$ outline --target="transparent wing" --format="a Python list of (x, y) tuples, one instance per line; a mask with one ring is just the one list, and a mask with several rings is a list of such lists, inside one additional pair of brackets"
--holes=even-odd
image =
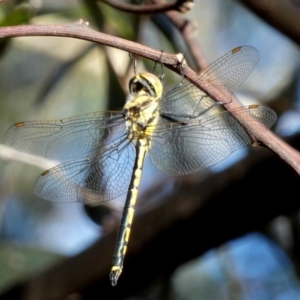
[[(199, 80), (205, 88), (205, 83), (210, 83), (208, 84), (221, 91), (225, 98), (219, 100), (225, 103), (230, 101), (231, 93), (243, 83), (254, 69), (259, 59), (259, 53), (255, 48), (248, 46), (243, 46), (232, 50), (220, 58), (205, 69), (199, 74)], [(185, 118), (195, 118), (206, 112), (216, 106), (216, 102), (211, 99), (208, 95), (192, 84), (188, 81), (184, 79), (181, 83), (167, 91), (165, 93), (160, 102), (160, 113), (177, 120), (182, 120)]]
[[(253, 142), (250, 136), (242, 126), (227, 111), (205, 118), (200, 118), (192, 120), (186, 124), (182, 123), (172, 123), (161, 118), (157, 127), (153, 134), (152, 139), (151, 147), (149, 152), (152, 163), (160, 170), (169, 175), (182, 175), (189, 174), (214, 165), (218, 163), (227, 157), (233, 152)], [(260, 122), (270, 128), (276, 119), (276, 114), (268, 107), (253, 105), (253, 106), (237, 108), (236, 112), (244, 115), (249, 118), (252, 122)]]
[(7, 132), (5, 137), (6, 143), (12, 147), (21, 151), (54, 159), (70, 159), (82, 156), (87, 155), (93, 151), (108, 139), (112, 132), (115, 136), (116, 133), (123, 134), (125, 130), (124, 120), (122, 114), (115, 112), (95, 112), (87, 114), (60, 120), (48, 121), (42, 122), (38, 121), (26, 122), (20, 122), (11, 127)]
[(38, 196), (49, 201), (56, 202), (79, 202), (88, 204), (111, 200), (127, 192), (128, 187), (134, 165), (135, 153), (135, 146), (127, 140), (127, 136), (125, 134), (117, 139), (107, 147), (98, 149), (93, 155), (74, 160), (57, 166), (43, 173), (37, 180), (34, 187), (34, 193)]

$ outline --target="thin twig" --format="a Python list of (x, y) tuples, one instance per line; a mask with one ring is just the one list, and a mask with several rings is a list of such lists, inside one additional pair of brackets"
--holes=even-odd
[(196, 27), (195, 23), (194, 23), (189, 20), (185, 19), (178, 13), (173, 11), (170, 11), (166, 13), (165, 14), (172, 23), (173, 25), (177, 27), (181, 34), (187, 46), (191, 56), (196, 66), (198, 71), (200, 71), (204, 69), (208, 66), (208, 63), (201, 49), (201, 47), (196, 38)]
[(34, 155), (33, 155), (19, 151), (7, 146), (0, 144), (0, 156), (3, 160), (12, 161), (16, 161), (32, 165), (33, 166), (37, 167), (43, 170), (46, 170), (51, 168), (59, 164), (60, 162), (56, 160), (53, 160)]
[[(174, 26), (181, 34), (189, 51), (190, 57), (192, 58), (198, 72), (202, 70), (209, 65), (201, 48), (201, 47), (196, 38), (196, 24), (187, 18), (183, 17), (183, 15), (176, 11), (168, 11), (164, 14)], [(154, 5), (161, 5), (165, 4), (165, 0), (143, 0), (147, 3), (151, 3)]]
[(110, 6), (122, 11), (139, 14), (153, 14), (166, 12), (172, 10), (178, 11), (182, 13), (188, 13), (191, 9), (193, 6), (193, 0), (177, 0), (176, 2), (172, 3), (166, 3), (168, 2), (154, 4), (152, 5), (136, 5), (128, 3), (126, 3), (114, 0), (98, 0), (101, 2), (109, 5)]

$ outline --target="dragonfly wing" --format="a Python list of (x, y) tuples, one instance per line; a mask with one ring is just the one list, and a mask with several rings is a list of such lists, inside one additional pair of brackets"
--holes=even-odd
[(249, 46), (241, 46), (243, 47), (238, 47), (232, 50), (217, 60), (201, 72), (199, 76), (199, 81), (206, 81), (216, 86), (222, 86), (228, 90), (232, 92), (236, 89), (246, 80), (253, 70), (257, 64), (259, 59), (259, 54), (258, 50), (253, 47)]
[(34, 193), (38, 196), (49, 201), (56, 202), (68, 202), (97, 203), (113, 199), (127, 192), (128, 187), (134, 165), (135, 153), (135, 147), (128, 141), (125, 135), (106, 147), (97, 150), (93, 155), (74, 160), (57, 166), (43, 173), (36, 181), (34, 189)]
[(125, 132), (125, 126), (122, 114), (113, 112), (96, 112), (65, 119), (41, 122), (37, 121), (27, 122), (20, 122), (11, 127), (6, 134), (5, 139), (7, 144), (16, 149), (25, 152), (46, 157), (52, 159), (69, 159), (87, 155), (98, 147), (113, 133), (117, 131), (121, 134)]
[(219, 110), (220, 106), (204, 92), (194, 85), (185, 80), (179, 84), (166, 93), (161, 100), (159, 110), (161, 115), (169, 118), (174, 121), (180, 121), (184, 122), (192, 118), (198, 117), (212, 110), (214, 108)]
[[(248, 46), (242, 46), (234, 49), (226, 54), (210, 65), (199, 74), (198, 80), (205, 88), (208, 84), (208, 88), (215, 88), (222, 92), (224, 98), (218, 100), (225, 103), (231, 101), (231, 93), (244, 82), (253, 70), (257, 63), (259, 58), (259, 53), (255, 48)], [(169, 116), (174, 119), (181, 121), (187, 118), (193, 118), (198, 117), (217, 106), (216, 102), (210, 98), (207, 94), (186, 80), (184, 80), (174, 87), (166, 91), (160, 102), (160, 114)]]
[[(151, 147), (149, 152), (152, 163), (163, 172), (169, 175), (182, 175), (189, 174), (214, 165), (220, 162), (227, 157), (233, 152), (251, 143), (252, 139), (240, 123), (233, 118), (228, 111), (210, 117), (196, 119), (186, 124), (174, 123), (161, 119), (152, 137)], [(246, 116), (253, 122), (261, 122), (268, 127), (272, 126), (276, 119), (276, 115), (273, 110), (267, 107), (254, 105), (256, 106), (238, 108), (237, 112)]]

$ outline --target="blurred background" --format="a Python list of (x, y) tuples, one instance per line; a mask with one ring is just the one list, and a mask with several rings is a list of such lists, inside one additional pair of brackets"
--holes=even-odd
[[(242, 149), (211, 169), (181, 178), (169, 178), (162, 174), (147, 160), (140, 190), (138, 210), (123, 273), (117, 287), (111, 288), (108, 281), (108, 270), (100, 266), (109, 264), (124, 197), (93, 208), (76, 203), (62, 204), (49, 203), (33, 195), (33, 185), (40, 173), (54, 165), (51, 161), (20, 154), (4, 145), (4, 136), (9, 127), (19, 121), (59, 119), (100, 110), (122, 110), (128, 89), (127, 84), (133, 73), (132, 62), (127, 52), (71, 38), (53, 37), (22, 37), (0, 40), (0, 299), (165, 299), (246, 299), (265, 300), (300, 299), (299, 265), (300, 253), (299, 177), (294, 171), (265, 149)], [(195, 34), (204, 56), (211, 63), (235, 47), (245, 45), (254, 46), (260, 53), (260, 61), (251, 75), (236, 94), (242, 104), (259, 103), (272, 107), (278, 115), (278, 121), (272, 129), (295, 146), (299, 143), (300, 116), (299, 111), (299, 50), (297, 44), (257, 16), (237, 0), (197, 0), (191, 12), (184, 16), (195, 28)], [(122, 12), (103, 3), (91, 1), (0, 1), (0, 25), (5, 26), (25, 24), (70, 24), (81, 18), (93, 29), (140, 43), (165, 52), (184, 54), (191, 67), (197, 68), (180, 33), (164, 14), (142, 15)], [(180, 82), (180, 77), (165, 68), (167, 86)], [(153, 71), (154, 63), (138, 58), (138, 70)], [(109, 245), (105, 253), (96, 251), (105, 245)], [(298, 1), (294, 4), (300, 9)]]

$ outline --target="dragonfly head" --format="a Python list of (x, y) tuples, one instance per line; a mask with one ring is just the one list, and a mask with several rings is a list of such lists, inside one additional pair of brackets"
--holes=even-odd
[(134, 95), (143, 93), (152, 97), (159, 97), (162, 95), (163, 87), (161, 80), (156, 76), (152, 73), (144, 72), (145, 73), (140, 73), (136, 75), (130, 80), (129, 85), (130, 94)]

